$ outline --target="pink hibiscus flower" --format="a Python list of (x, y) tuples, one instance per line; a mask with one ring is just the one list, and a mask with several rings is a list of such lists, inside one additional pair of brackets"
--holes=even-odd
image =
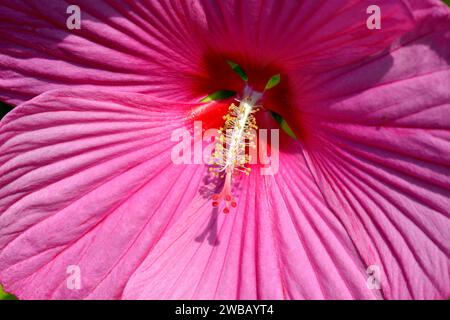
[[(81, 10), (81, 28), (69, 30), (66, 25), (68, 2), (62, 1), (3, 1), (0, 10), (0, 99), (19, 105), (0, 122), (0, 284), (23, 299), (175, 299), (179, 298), (272, 299), (400, 299), (448, 298), (450, 291), (449, 261), (450, 251), (450, 12), (438, 1), (419, 0), (353, 1), (227, 1), (76, 1)], [(278, 173), (263, 176), (257, 164), (248, 176), (227, 177), (221, 194), (211, 196), (208, 165), (173, 164), (171, 151), (177, 143), (170, 136), (177, 129), (193, 130), (193, 120), (201, 120), (205, 129), (221, 126), (230, 101), (199, 103), (200, 98), (218, 90), (234, 91), (240, 99), (253, 97), (237, 115), (264, 107), (255, 115), (258, 128), (278, 128), (269, 111), (275, 112), (286, 119), (297, 140), (280, 131)], [(381, 30), (367, 28), (367, 8), (375, 3), (381, 10)], [(243, 81), (226, 62), (235, 61), (245, 72), (249, 81)], [(270, 76), (281, 74), (279, 86), (262, 91)], [(71, 287), (68, 280), (75, 272), (78, 277)], [(234, 162), (224, 172), (236, 172)], [(229, 214), (220, 213), (227, 202)]]

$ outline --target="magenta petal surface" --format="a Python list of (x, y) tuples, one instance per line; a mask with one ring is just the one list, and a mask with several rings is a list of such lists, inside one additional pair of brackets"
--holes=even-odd
[(238, 190), (238, 207), (227, 215), (216, 211), (208, 204), (196, 201), (187, 208), (176, 224), (165, 234), (128, 282), (123, 295), (124, 299), (316, 299), (333, 298), (346, 299), (357, 298), (371, 299), (379, 297), (379, 292), (367, 289), (365, 269), (343, 227), (326, 205), (306, 166), (299, 143), (290, 145), (280, 156), (280, 170), (275, 176), (263, 176), (255, 171), (248, 178), (241, 181)]
[[(226, 67), (225, 59), (235, 59), (249, 70), (271, 66), (279, 72), (289, 73), (300, 67), (306, 76), (313, 72), (321, 72), (360, 60), (387, 47), (391, 41), (412, 27), (414, 18), (409, 6), (402, 0), (390, 0), (382, 3), (383, 25), (381, 30), (370, 30), (366, 27), (367, 9), (374, 1), (368, 0), (322, 1), (258, 1), (254, 0), (200, 1), (98, 1), (82, 0), (76, 1), (81, 11), (81, 29), (67, 29), (66, 22), (69, 16), (66, 11), (71, 1), (15, 1), (5, 0), (0, 8), (0, 98), (15, 105), (48, 90), (73, 86), (84, 88), (109, 89), (152, 94), (169, 99), (181, 98), (186, 101), (210, 94), (211, 83), (223, 81), (223, 75), (215, 75), (216, 70)], [(221, 66), (212, 65), (211, 61), (220, 62)]]
[[(67, 1), (3, 1), (0, 10), (0, 98), (16, 104), (41, 94), (16, 108), (0, 123), (0, 283), (20, 298), (49, 299), (134, 299), (214, 299), (447, 299), (450, 295), (450, 49), (450, 10), (437, 1), (387, 1), (382, 3), (383, 22), (381, 31), (368, 30), (365, 25), (366, 9), (373, 1), (205, 1), (94, 2), (81, 0), (82, 29), (69, 31), (65, 25)], [(269, 100), (297, 133), (300, 143), (283, 135), (279, 172), (274, 176), (261, 176), (256, 170), (238, 184), (238, 207), (227, 215), (214, 211), (204, 188), (206, 169), (204, 165), (174, 165), (170, 158), (172, 130), (193, 125), (188, 111), (195, 106), (172, 102), (195, 100), (210, 83), (227, 83), (222, 68), (230, 57), (256, 75), (273, 70), (282, 72), (282, 82)], [(381, 291), (368, 288), (366, 267), (381, 269)], [(81, 268), (81, 289), (74, 290), (67, 287), (69, 266)]]
[(93, 1), (87, 0), (75, 1), (81, 11), (81, 29), (69, 30), (66, 25), (66, 21), (69, 16), (65, 11), (74, 1), (3, 1), (0, 10), (0, 99), (17, 104), (48, 90), (76, 86), (82, 88), (111, 89), (130, 92), (155, 93), (166, 98), (173, 98), (177, 96), (192, 97), (192, 93), (185, 84), (187, 80), (196, 70), (200, 53), (201, 37), (197, 36), (197, 30), (201, 24), (201, 14), (197, 12), (196, 6), (183, 1), (170, 2), (150, 1)]
[[(173, 111), (161, 111), (161, 105), (174, 110), (180, 105), (136, 94), (121, 94), (78, 90), (74, 91), (55, 91), (44, 94), (16, 108), (0, 124), (0, 281), (7, 291), (12, 292), (22, 299), (43, 299), (120, 298), (124, 286), (130, 275), (151, 250), (161, 235), (178, 217), (197, 190), (193, 187), (203, 176), (203, 166), (173, 166), (170, 155), (173, 144), (170, 140), (171, 131), (185, 124), (184, 114)], [(67, 268), (71, 265), (79, 266), (81, 273), (81, 290), (69, 290), (66, 283), (68, 277)]]
[[(450, 37), (450, 21), (448, 9), (426, 16), (414, 32), (407, 34), (389, 55), (383, 55), (369, 63), (348, 70), (317, 88), (318, 98), (305, 105), (302, 121), (303, 128), (307, 133), (305, 153), (315, 178), (327, 202), (345, 226), (358, 249), (366, 265), (378, 265), (382, 271), (383, 297), (393, 299), (446, 299), (450, 294), (450, 178), (450, 48), (447, 44)], [(380, 78), (370, 85), (366, 80), (387, 65), (391, 66)]]
[[(414, 19), (411, 9), (405, 1), (383, 1), (357, 0), (335, 1), (280, 1), (276, 0), (262, 1), (254, 0), (246, 1), (234, 0), (217, 2), (206, 0), (202, 1), (212, 40), (218, 50), (233, 54), (242, 63), (251, 65), (255, 63), (263, 66), (274, 64), (288, 73), (293, 69), (300, 68), (307, 74), (311, 72), (322, 72), (360, 60), (387, 47), (392, 40), (413, 27)], [(367, 8), (372, 5), (379, 5), (383, 14), (383, 27), (379, 30), (369, 30), (366, 23), (368, 17)]]

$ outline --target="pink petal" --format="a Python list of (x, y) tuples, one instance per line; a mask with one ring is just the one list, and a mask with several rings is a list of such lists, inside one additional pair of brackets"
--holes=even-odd
[(297, 68), (307, 68), (309, 72), (319, 72), (362, 59), (387, 47), (393, 40), (413, 26), (413, 16), (404, 1), (386, 1), (378, 3), (381, 8), (383, 25), (380, 30), (368, 30), (366, 23), (368, 17), (367, 8), (378, 1), (364, 0), (326, 1), (285, 1), (273, 0), (265, 1), (251, 0), (247, 1), (232, 0), (228, 1), (202, 1), (209, 26), (211, 38), (217, 51), (233, 55), (243, 65), (257, 65), (264, 67), (274, 64), (287, 71)]
[(81, 10), (81, 30), (69, 30), (66, 25), (68, 1), (42, 1), (30, 3), (6, 0), (0, 9), (0, 45), (2, 49), (0, 57), (0, 98), (12, 103), (19, 103), (48, 90), (76, 85), (84, 88), (107, 89), (146, 93), (166, 98), (197, 99), (219, 89), (238, 89), (242, 82), (227, 66), (226, 59), (233, 59), (244, 66), (254, 80), (266, 82), (266, 76), (259, 80), (262, 71), (273, 70), (289, 74), (300, 67), (305, 77), (360, 60), (387, 47), (390, 42), (412, 27), (413, 16), (402, 0), (392, 0), (382, 4), (382, 30), (370, 30), (366, 27), (367, 9), (374, 2), (370, 0), (322, 1), (258, 1), (254, 0), (146, 2), (134, 1), (113, 2), (84, 0), (77, 2)]
[[(262, 91), (269, 78), (280, 72), (282, 81), (280, 85), (265, 95), (265, 106), (287, 118), (292, 117), (292, 113), (298, 113), (305, 96), (310, 93), (314, 96), (314, 91), (307, 91), (316, 81), (344, 66), (353, 66), (388, 48), (393, 41), (414, 27), (415, 19), (410, 6), (404, 1), (380, 1), (362, 0), (328, 1), (231, 0), (227, 1), (201, 1), (208, 24), (207, 35), (211, 53), (207, 57), (206, 66), (201, 66), (202, 74), (206, 74), (205, 82), (218, 82), (227, 89), (240, 90), (233, 76), (221, 69), (221, 62), (226, 59), (232, 60), (241, 65), (248, 75), (250, 86)], [(369, 30), (366, 23), (369, 16), (367, 8), (378, 3), (382, 13), (382, 26), (380, 30)]]
[[(332, 102), (354, 95), (374, 87), (390, 84), (390, 83), (420, 76), (439, 71), (444, 71), (449, 64), (449, 49), (446, 44), (450, 40), (450, 36), (448, 32), (450, 11), (448, 7), (441, 4), (435, 7), (428, 6), (424, 9), (414, 11), (418, 20), (413, 29), (391, 44), (389, 49), (374, 57), (365, 60), (358, 64), (354, 64), (325, 73), (312, 75), (307, 82), (301, 81), (302, 73), (297, 73), (292, 81), (298, 85), (298, 93), (296, 97), (297, 113), (298, 117), (298, 112), (318, 114), (329, 117), (343, 116), (342, 110), (338, 110), (340, 115), (336, 115), (333, 107), (328, 107)], [(361, 108), (353, 108), (357, 112), (361, 113)], [(317, 107), (318, 103), (322, 103), (325, 107)], [(416, 63), (419, 58), (420, 63)]]
[[(77, 90), (73, 91), (55, 91), (44, 94), (14, 109), (1, 123), (0, 136), (0, 281), (8, 292), (12, 292), (22, 299), (101, 298), (119, 298), (127, 279), (156, 243), (161, 235), (184, 210), (196, 191), (192, 186), (201, 182), (204, 166), (172, 165), (170, 154), (173, 143), (170, 139), (171, 131), (185, 124), (184, 113), (169, 111), (180, 105), (142, 95)], [(71, 290), (66, 286), (67, 269), (71, 264), (81, 268), (81, 290)], [(169, 109), (161, 112), (161, 105)]]
[(51, 89), (78, 86), (83, 88), (108, 89), (155, 94), (167, 98), (175, 97), (192, 98), (193, 94), (190, 89), (189, 79), (198, 71), (195, 67), (200, 57), (201, 38), (196, 30), (201, 26), (201, 14), (194, 5), (189, 5), (183, 1), (169, 3), (156, 1), (149, 2), (123, 1), (118, 2), (100, 1), (76, 1), (81, 10), (81, 30), (69, 30), (66, 25), (66, 20), (70, 15), (65, 12), (74, 1), (14, 1), (4, 0), (0, 9), (0, 98), (15, 104), (22, 102), (36, 95)]
[(381, 56), (371, 62), (346, 71), (317, 87), (317, 98), (304, 105), (301, 123), (303, 131), (308, 132), (305, 141), (307, 158), (316, 180), (329, 205), (342, 222), (351, 236), (366, 265), (377, 265), (382, 269), (383, 297), (394, 299), (447, 299), (450, 294), (450, 160), (450, 50), (448, 43), (450, 36), (450, 18), (449, 9), (433, 12), (433, 16), (425, 16), (415, 31), (405, 36), (401, 44), (388, 55)]
[(280, 171), (274, 176), (263, 176), (255, 171), (240, 183), (238, 195), (238, 207), (226, 215), (212, 208), (210, 203), (199, 201), (188, 207), (176, 224), (165, 234), (131, 278), (124, 291), (123, 299), (308, 299), (338, 298), (342, 299), (359, 298), (374, 299), (380, 294), (367, 288), (365, 268), (361, 263), (348, 236), (340, 223), (326, 205), (310, 174), (301, 154), (302, 150), (298, 144), (289, 144), (280, 156)]

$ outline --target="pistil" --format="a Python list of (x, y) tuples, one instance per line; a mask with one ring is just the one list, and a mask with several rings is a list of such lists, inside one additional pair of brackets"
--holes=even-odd
[(224, 213), (229, 213), (230, 207), (236, 207), (236, 201), (232, 193), (233, 176), (237, 175), (242, 172), (248, 175), (251, 169), (248, 165), (251, 160), (250, 155), (246, 152), (250, 148), (255, 148), (255, 130), (257, 129), (256, 120), (253, 114), (259, 111), (258, 103), (262, 97), (262, 93), (253, 90), (248, 86), (246, 86), (243, 93), (243, 98), (238, 101), (240, 105), (231, 104), (227, 113), (223, 118), (225, 122), (224, 126), (218, 130), (218, 138), (212, 158), (212, 163), (216, 166), (210, 169), (211, 173), (225, 179), (222, 191), (212, 196), (212, 205), (217, 208), (221, 202), (225, 202)]

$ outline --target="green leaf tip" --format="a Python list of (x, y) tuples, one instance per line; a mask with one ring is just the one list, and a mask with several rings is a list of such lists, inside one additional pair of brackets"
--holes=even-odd
[(208, 102), (222, 100), (229, 98), (235, 95), (236, 93), (235, 91), (227, 90), (220, 90), (210, 94), (204, 98), (199, 101), (202, 102)]
[(281, 80), (281, 78), (280, 74), (275, 74), (277, 75), (272, 76), (268, 81), (265, 87), (265, 90), (268, 90), (273, 88), (279, 84)]
[(248, 81), (248, 77), (247, 75), (241, 67), (236, 63), (232, 61), (228, 60), (227, 61), (228, 65), (232, 68), (232, 70), (238, 74), (242, 80), (247, 81)]
[(279, 115), (279, 114), (272, 111), (271, 110), (272, 117), (277, 121), (280, 126), (281, 129), (292, 138), (296, 140), (298, 140), (297, 136), (295, 134), (285, 119)]
[(3, 290), (2, 286), (0, 284), (0, 300), (17, 300), (17, 296), (16, 298), (14, 295), (7, 293)]

